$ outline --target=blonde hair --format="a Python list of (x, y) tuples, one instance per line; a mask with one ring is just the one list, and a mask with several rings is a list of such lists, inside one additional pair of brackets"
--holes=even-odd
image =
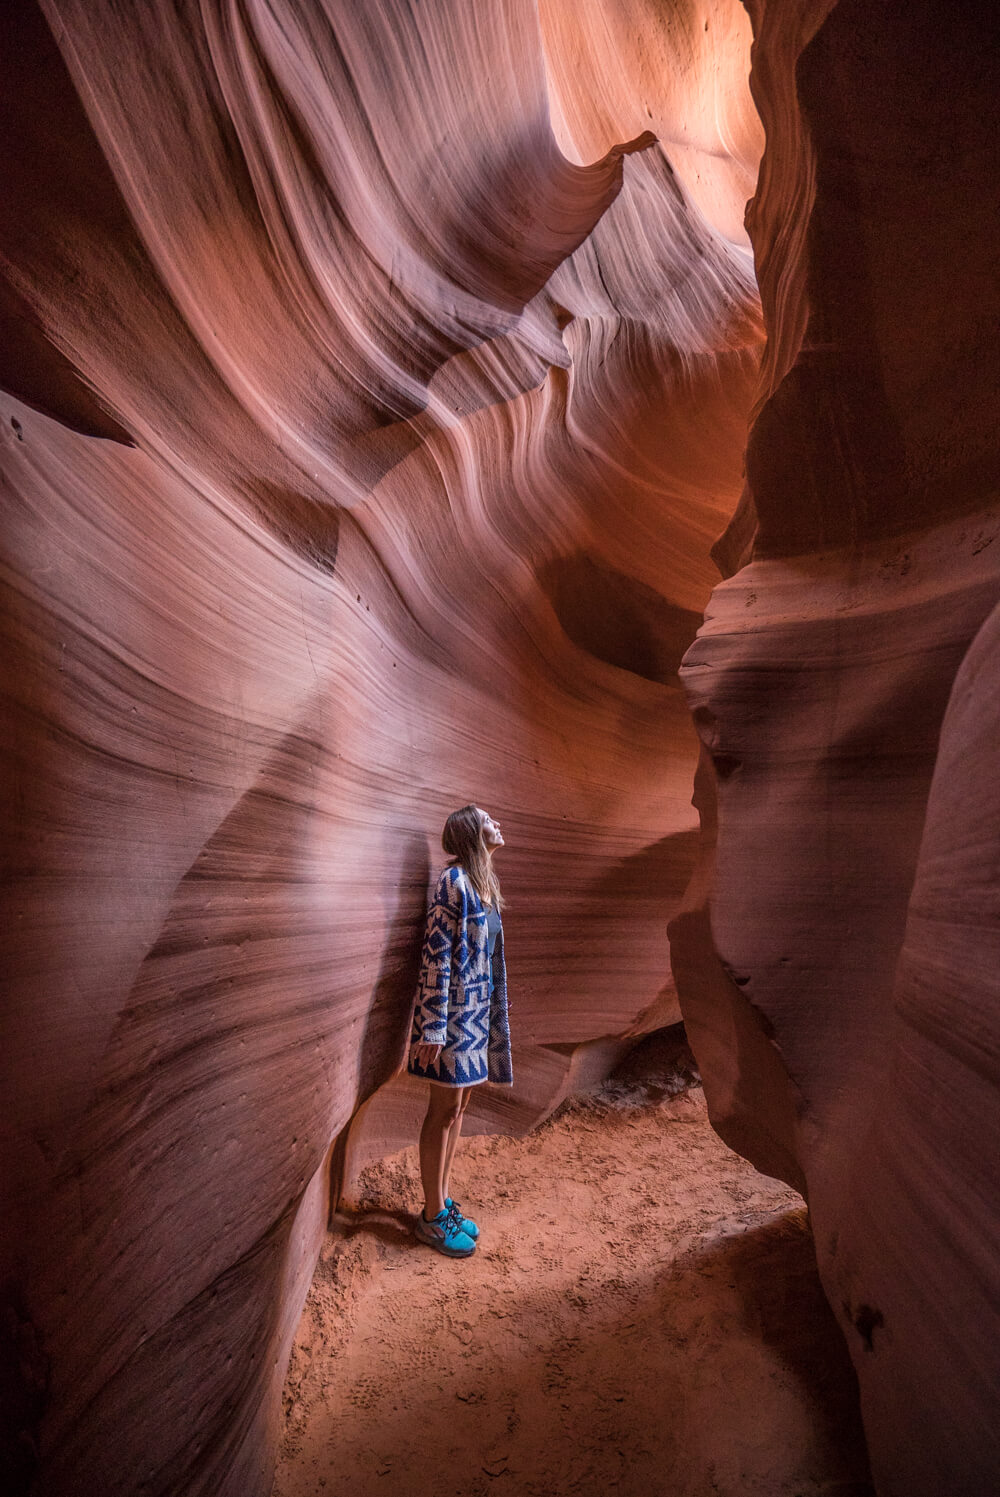
[(498, 911), (505, 906), (499, 883), (483, 839), (483, 817), (477, 805), (469, 804), (450, 814), (446, 821), (442, 835), (442, 847), (450, 857), (453, 864), (462, 866), (482, 901)]

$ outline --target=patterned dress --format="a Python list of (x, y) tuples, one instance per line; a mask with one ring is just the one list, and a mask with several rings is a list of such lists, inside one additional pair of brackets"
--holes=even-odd
[(487, 909), (461, 866), (450, 866), (441, 874), (428, 914), (410, 1043), (442, 1044), (443, 1049), (436, 1064), (422, 1068), (411, 1058), (407, 1069), (414, 1075), (460, 1088), (488, 1081), (511, 1085), (512, 1071), (502, 927), (497, 933), (491, 970), (488, 942)]

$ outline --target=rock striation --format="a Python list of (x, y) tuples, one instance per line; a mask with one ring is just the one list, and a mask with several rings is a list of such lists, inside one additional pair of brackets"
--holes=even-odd
[(424, 0), (250, 0), (131, 6), (100, 0), (11, 0), (0, 70), (0, 261), (6, 1001), (3, 1018), (3, 1454), (14, 1490), (46, 1497), (256, 1497), (270, 1488), (284, 1368), (336, 1186), (369, 1156), (411, 1140), (415, 1101), (399, 1079), (425, 903), (445, 813), (472, 797), (502, 817), (518, 1088), (478, 1099), (474, 1127), (523, 1132), (638, 1035), (685, 1015), (718, 1132), (743, 1155), (807, 1193), (823, 1281), (854, 1357), (882, 1497), (976, 1497), (995, 1486), (997, 959), (996, 649), (1000, 570), (997, 422), (996, 19), (987, 8), (824, 0)]
[[(694, 865), (696, 831), (689, 790), (698, 747), (676, 673), (717, 576), (708, 549), (735, 509), (763, 335), (751, 253), (741, 223), (763, 139), (746, 83), (750, 22), (735, 0), (663, 6), (437, 0), (432, 4), (231, 3), (123, 6), (92, 0), (16, 0), (8, 9), (0, 109), (6, 176), (0, 221), (4, 618), (3, 764), (8, 982), (3, 1044), (5, 1454), (15, 1489), (56, 1497), (251, 1497), (269, 1489), (287, 1354), (325, 1226), (331, 1152), (352, 1118), (395, 1074), (403, 1053), (425, 901), (445, 813), (473, 797), (503, 818), (519, 1089), (503, 1108), (484, 1099), (478, 1126), (523, 1129), (633, 1036), (678, 1017), (664, 931)], [(386, 1118), (356, 1135), (395, 1148), (410, 1125), (389, 1091)]]
[(1000, 591), (1000, 448), (997, 436), (997, 257), (996, 20), (969, 8), (947, 16), (930, 6), (751, 3), (755, 34), (752, 85), (768, 139), (749, 219), (768, 334), (747, 449), (747, 487), (717, 554), (726, 571), (682, 672), (703, 747), (696, 792), (704, 829), (699, 866), (671, 932), (673, 967), (716, 1128), (735, 1149), (807, 1193), (823, 1282), (856, 1362), (877, 1490), (885, 1497), (976, 1497), (996, 1485), (998, 1443), (997, 1194), (986, 1161), (998, 1157), (996, 983), (1000, 839), (996, 800), (996, 612)]

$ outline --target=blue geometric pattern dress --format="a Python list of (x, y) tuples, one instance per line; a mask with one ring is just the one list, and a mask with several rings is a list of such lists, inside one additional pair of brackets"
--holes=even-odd
[(456, 1087), (466, 1087), (486, 1081), (513, 1084), (502, 927), (497, 933), (491, 965), (488, 944), (487, 910), (463, 868), (451, 865), (442, 872), (428, 913), (410, 1043), (442, 1044), (443, 1048), (437, 1063), (422, 1068), (411, 1057), (407, 1068), (412, 1075)]

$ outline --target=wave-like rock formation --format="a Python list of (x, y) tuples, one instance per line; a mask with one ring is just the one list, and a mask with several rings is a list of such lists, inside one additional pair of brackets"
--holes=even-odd
[(877, 1490), (892, 1497), (982, 1497), (1000, 1472), (997, 1189), (1000, 1024), (997, 994), (1000, 888), (1000, 807), (997, 802), (997, 614), (1000, 586), (998, 267), (997, 22), (981, 8), (755, 1), (753, 89), (768, 138), (750, 219), (768, 338), (747, 452), (747, 492), (717, 555), (732, 576), (718, 588), (682, 671), (704, 748), (697, 789), (704, 835), (699, 867), (671, 933), (673, 966), (716, 1127), (736, 1149), (807, 1192), (822, 1279), (856, 1360)]
[[(5, 522), (4, 755), (9, 993), (4, 1019), (4, 1451), (15, 1488), (60, 1497), (250, 1497), (268, 1490), (287, 1353), (326, 1221), (330, 1148), (401, 1063), (429, 878), (445, 813), (473, 797), (503, 819), (518, 1088), (480, 1104), (480, 1126), (525, 1128), (617, 1044), (678, 1017), (664, 930), (693, 868), (697, 832), (689, 792), (698, 746), (676, 674), (718, 575), (708, 553), (736, 506), (763, 334), (742, 205), (752, 192), (763, 135), (747, 87), (750, 22), (735, 0), (347, 4), (329, 0), (227, 0), (123, 6), (108, 0), (17, 0), (7, 8), (0, 113), (4, 156), (0, 400)], [(371, 1139), (404, 1142), (390, 1105)]]
[(6, 190), (0, 203), (0, 418), (4, 495), (3, 772), (9, 973), (4, 1023), (3, 1452), (15, 1489), (53, 1497), (255, 1497), (268, 1491), (287, 1353), (326, 1221), (331, 1178), (411, 1136), (414, 1098), (399, 1079), (427, 890), (445, 813), (472, 797), (501, 817), (518, 1087), (477, 1098), (477, 1127), (524, 1130), (640, 1033), (685, 1014), (722, 1137), (808, 1193), (823, 1280), (856, 1357), (879, 1491), (892, 1497), (981, 1497), (995, 1477), (997, 961), (996, 614), (1000, 585), (997, 424), (996, 20), (984, 10), (830, 0), (461, 0), (198, 0), (122, 7), (111, 0), (15, 0), (7, 8), (0, 100)]

